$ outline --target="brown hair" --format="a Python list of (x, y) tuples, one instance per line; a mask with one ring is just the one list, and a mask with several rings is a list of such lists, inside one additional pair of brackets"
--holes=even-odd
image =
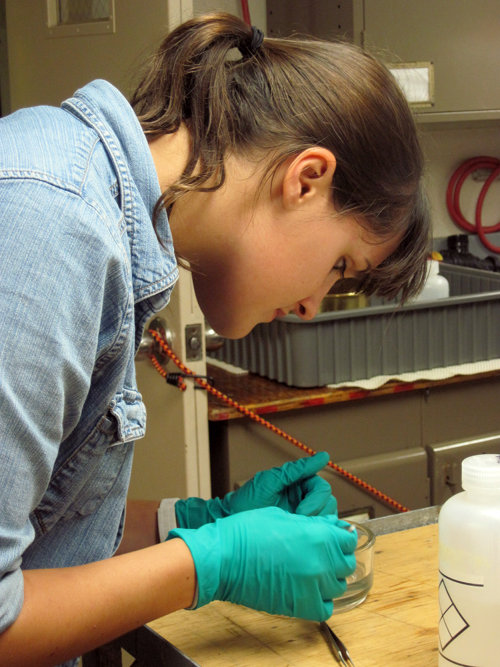
[(162, 196), (157, 206), (169, 209), (179, 197), (192, 190), (209, 191), (222, 186), (225, 177), (224, 156), (231, 153), (257, 158), (266, 152), (271, 174), (287, 158), (313, 146), (321, 145), (334, 153), (337, 163), (332, 185), (332, 197), (338, 211), (356, 215), (369, 232), (382, 241), (401, 234), (402, 240), (395, 252), (378, 267), (372, 270), (363, 285), (364, 291), (388, 297), (402, 296), (404, 300), (419, 290), (425, 276), (425, 259), (429, 251), (429, 224), (428, 209), (422, 186), (423, 158), (413, 117), (404, 97), (389, 71), (373, 57), (349, 43), (289, 38), (266, 38), (257, 50), (251, 49), (253, 30), (237, 17), (222, 12), (192, 19), (181, 25), (168, 35), (161, 45), (131, 100), (145, 133), (152, 136), (175, 132), (184, 122), (191, 135), (191, 153), (182, 175)]

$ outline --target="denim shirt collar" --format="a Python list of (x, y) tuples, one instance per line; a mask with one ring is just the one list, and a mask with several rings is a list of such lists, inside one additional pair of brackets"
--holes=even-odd
[(161, 193), (153, 160), (144, 133), (132, 108), (120, 91), (104, 80), (96, 80), (77, 91), (74, 96), (63, 103), (62, 108), (74, 114), (94, 128), (101, 139), (115, 168), (130, 250), (135, 304), (148, 298), (155, 312), (167, 304), (172, 286), (179, 276), (170, 229), (165, 211), (161, 211), (157, 224), (160, 243), (153, 228), (152, 219), (154, 207)]

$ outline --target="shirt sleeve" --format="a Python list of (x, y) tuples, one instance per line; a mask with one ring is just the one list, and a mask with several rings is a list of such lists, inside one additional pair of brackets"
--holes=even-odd
[(106, 295), (114, 281), (123, 283), (123, 257), (119, 257), (118, 244), (112, 245), (104, 240), (109, 233), (101, 216), (92, 205), (76, 195), (35, 177), (0, 180), (0, 300), (2, 311), (0, 322), (0, 632), (10, 625), (19, 614), (23, 601), (22, 555), (35, 537), (29, 514), (37, 507), (47, 488), (61, 443), (72, 431), (78, 423), (91, 381), (99, 348), (99, 339), (105, 329)]

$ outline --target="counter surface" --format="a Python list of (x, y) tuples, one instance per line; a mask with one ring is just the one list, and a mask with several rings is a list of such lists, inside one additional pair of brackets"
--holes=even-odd
[[(355, 664), (365, 667), (379, 667), (383, 665), (407, 667), (437, 664), (439, 611), (437, 599), (438, 569), (438, 544), (437, 523), (433, 523), (391, 533), (378, 535), (375, 547), (373, 587), (366, 601), (355, 609), (332, 616), (329, 623), (347, 647)], [(195, 611), (180, 611), (151, 623), (149, 627), (173, 644), (196, 663), (205, 667), (246, 667), (298, 665), (305, 667), (336, 664), (317, 623), (268, 615), (228, 603), (216, 602)], [(436, 512), (429, 520), (436, 520)]]
[[(390, 381), (375, 390), (366, 390), (354, 387), (336, 388), (323, 387), (305, 388), (296, 388), (250, 373), (240, 374), (232, 373), (207, 362), (207, 374), (213, 380), (215, 388), (228, 395), (245, 407), (260, 415), (321, 405), (344, 402), (381, 396), (428, 389), (446, 385), (471, 382), (475, 380), (499, 377), (500, 371), (491, 371), (475, 375), (459, 375), (440, 380), (425, 380), (410, 382)], [(208, 399), (208, 417), (210, 421), (224, 421), (244, 416), (235, 408), (231, 407), (209, 394)]]

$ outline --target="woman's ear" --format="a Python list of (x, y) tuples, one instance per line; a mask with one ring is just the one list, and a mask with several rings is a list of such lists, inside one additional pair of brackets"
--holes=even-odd
[(317, 197), (330, 197), (332, 181), (336, 166), (336, 160), (332, 152), (322, 147), (313, 147), (305, 150), (293, 158), (287, 167), (283, 178), (282, 187), (283, 204), (285, 208), (296, 208), (312, 201)]

